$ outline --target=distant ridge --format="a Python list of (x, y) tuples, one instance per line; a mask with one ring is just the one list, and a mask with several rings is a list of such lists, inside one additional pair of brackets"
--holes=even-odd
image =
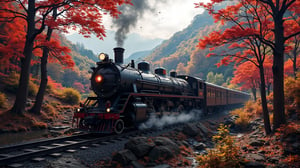
[[(108, 30), (106, 32), (106, 37), (104, 37), (104, 40), (100, 40), (93, 35), (89, 38), (85, 38), (81, 35), (77, 33), (66, 35), (66, 38), (74, 44), (79, 43), (79, 44), (83, 44), (85, 48), (91, 50), (97, 55), (102, 52), (109, 54), (109, 56), (113, 58), (113, 48), (117, 47), (116, 45), (116, 41), (114, 40), (115, 32)], [(130, 56), (132, 54), (136, 52), (142, 51), (151, 50), (158, 45), (164, 40), (162, 39), (149, 39), (142, 37), (139, 35), (135, 33), (130, 33), (125, 41), (124, 47), (125, 49), (124, 57), (126, 58)]]
[(148, 50), (146, 51), (142, 51), (136, 52), (131, 55), (124, 60), (124, 63), (128, 63), (132, 60), (133, 60), (137, 63), (141, 61), (147, 56), (150, 54), (151, 54), (152, 50)]
[[(152, 66), (151, 69), (158, 67), (165, 67), (168, 71), (175, 70), (180, 74), (186, 74), (200, 77), (204, 79), (206, 78), (207, 73), (211, 71), (215, 73), (222, 73), (226, 79), (232, 76), (233, 68), (231, 65), (227, 66), (223, 66), (219, 68), (215, 65), (222, 58), (218, 57), (205, 58), (209, 51), (208, 49), (201, 50), (196, 47), (198, 43), (200, 38), (209, 34), (210, 32), (219, 30), (224, 29), (224, 26), (219, 23), (215, 23), (212, 17), (206, 12), (195, 16), (192, 22), (188, 27), (183, 30), (176, 33), (168, 40), (163, 41), (161, 45), (158, 46), (144, 59), (150, 62)], [(215, 51), (216, 52), (220, 51), (220, 49)]]

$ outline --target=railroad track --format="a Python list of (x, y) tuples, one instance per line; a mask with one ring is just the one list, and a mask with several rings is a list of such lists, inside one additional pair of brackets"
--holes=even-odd
[(72, 143), (74, 146), (78, 141), (79, 143), (86, 140), (89, 136), (90, 138), (90, 134), (81, 134), (79, 135), (70, 136), (64, 137), (54, 138), (37, 141), (34, 141), (20, 144), (2, 147), (0, 147), (0, 166), (7, 165), (11, 163), (18, 162), (29, 159), (34, 158), (39, 158), (44, 155), (52, 152), (54, 153), (63, 150), (63, 148), (67, 149), (72, 147)]
[(128, 138), (136, 136), (144, 135), (152, 131), (139, 131), (135, 130), (133, 131), (128, 131), (121, 135), (114, 135), (116, 134), (111, 135), (107, 134), (108, 135), (102, 134), (97, 136), (94, 134), (84, 134), (65, 137), (61, 137), (32, 142), (9, 146), (4, 147), (0, 147), (0, 166), (18, 167), (18, 163), (24, 161), (32, 160), (33, 161), (41, 161), (45, 159), (44, 157), (50, 156), (57, 157), (63, 154), (60, 152), (68, 152), (72, 153), (80, 149), (84, 149), (88, 146), (98, 146), (102, 144), (109, 143), (114, 143), (120, 140), (128, 139)]
[(115, 143), (121, 140), (129, 139), (130, 137), (141, 136), (146, 136), (150, 134), (161, 134), (183, 126), (185, 124), (173, 124), (175, 125), (170, 125), (163, 128), (162, 130), (158, 129), (134, 130), (129, 130), (120, 135), (110, 134), (101, 134), (101, 137), (97, 136), (94, 134), (83, 134), (65, 137), (61, 137), (32, 142), (25, 143), (11, 146), (0, 147), (0, 166), (19, 167), (17, 166), (9, 166), (12, 165), (18, 165), (19, 162), (31, 160), (34, 161), (40, 161), (45, 160), (45, 157), (50, 156), (57, 157), (61, 156), (63, 152), (68, 152), (72, 153), (76, 151), (81, 149), (85, 149), (91, 146), (97, 146), (104, 145), (108, 143)]
[(33, 142), (29, 142), (27, 143), (4, 147), (0, 147), (0, 166), (3, 166), (22, 161), (27, 160), (32, 160), (37, 161), (42, 160), (44, 156), (51, 155), (55, 157), (61, 155), (59, 152), (73, 152), (77, 150), (75, 149), (85, 148), (84, 145), (98, 144), (102, 142), (109, 141), (116, 138), (116, 135), (107, 135), (102, 137), (98, 137), (92, 134), (82, 134), (80, 135), (76, 135), (72, 136), (49, 139)]

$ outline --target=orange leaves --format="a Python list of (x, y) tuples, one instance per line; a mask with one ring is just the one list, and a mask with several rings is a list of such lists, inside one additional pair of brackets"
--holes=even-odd
[[(8, 69), (12, 70), (16, 70), (18, 66), (16, 66), (16, 62), (20, 60), (21, 57), (23, 57), (23, 52), (26, 33), (25, 35), (26, 26), (24, 26), (26, 22), (24, 20), (20, 19), (15, 19), (11, 20), (10, 17), (12, 17), (11, 13), (0, 10), (0, 27), (1, 27), (0, 38), (1, 43), (0, 46), (0, 55), (2, 55), (0, 58), (0, 70)], [(4, 8), (8, 10), (15, 10), (14, 6), (6, 3), (0, 2), (1, 7), (0, 8), (2, 9)], [(8, 22), (1, 22), (1, 21), (5, 21), (5, 16), (10, 21)]]
[(240, 44), (236, 43), (233, 43), (227, 48), (231, 49), (236, 48), (240, 48)]
[(204, 36), (204, 38), (199, 40), (199, 42), (197, 46), (198, 47), (201, 49), (203, 49), (209, 46), (216, 46), (220, 45), (223, 41), (224, 40), (220, 37), (222, 36), (221, 31), (213, 31), (213, 32), (208, 35), (210, 36)]
[(242, 88), (248, 89), (255, 88), (259, 87), (259, 83), (260, 77), (258, 72), (258, 68), (253, 64), (250, 62), (246, 62), (236, 67), (236, 71), (234, 72), (234, 76), (231, 82), (235, 84), (242, 84)]
[(219, 67), (222, 65), (226, 66), (230, 64), (232, 61), (232, 57), (230, 56), (226, 56), (228, 57), (223, 57), (225, 58), (221, 59), (220, 63), (217, 64), (218, 68)]
[[(118, 6), (124, 4), (131, 4), (130, 0), (92, 0), (94, 1), (86, 0), (73, 1), (57, 0), (48, 0), (46, 1), (35, 1), (35, 8), (36, 14), (32, 16), (35, 22), (33, 26), (37, 29), (43, 28), (44, 25), (50, 28), (58, 30), (62, 32), (68, 32), (70, 29), (77, 30), (86, 37), (88, 37), (93, 33), (100, 39), (106, 36), (102, 20), (103, 11), (109, 14), (113, 17), (117, 17), (120, 13), (118, 10)], [(23, 56), (23, 51), (26, 37), (27, 23), (26, 21), (29, 17), (28, 13), (24, 12), (23, 8), (29, 8), (28, 2), (27, 0), (17, 1), (17, 6), (14, 1), (10, 1), (0, 2), (0, 22), (1, 20), (0, 26), (4, 28), (0, 34), (0, 41), (2, 41), (0, 48), (0, 54), (5, 53), (8, 57), (0, 58), (1, 62), (5, 62), (5, 68), (9, 67), (8, 62), (14, 62), (19, 61), (19, 57)], [(31, 40), (35, 42), (35, 50), (33, 51), (35, 56), (41, 56), (42, 52), (41, 47), (48, 47), (50, 50), (50, 56), (61, 59), (58, 61), (70, 67), (75, 66), (70, 55), (69, 56), (70, 51), (67, 47), (61, 46), (59, 42), (54, 40), (47, 42), (44, 35), (40, 35)], [(54, 9), (58, 9), (55, 15)]]
[(241, 159), (239, 155), (239, 149), (236, 145), (233, 139), (229, 134), (229, 129), (227, 126), (221, 125), (218, 129), (218, 134), (214, 136), (213, 135), (213, 139), (216, 143), (215, 148), (210, 150), (209, 150), (207, 155), (203, 155), (197, 156), (196, 160), (198, 160), (200, 168), (201, 167), (240, 167), (239, 163)]
[(292, 122), (287, 123), (289, 124), (283, 125), (279, 128), (277, 129), (276, 136), (280, 136), (276, 138), (280, 138), (284, 137), (284, 138), (291, 134), (298, 133), (300, 132), (299, 129), (300, 131), (300, 124), (298, 123)]
[(290, 35), (300, 31), (300, 17), (298, 16), (299, 17), (294, 17), (290, 19), (285, 21), (284, 23), (284, 27), (286, 31), (284, 32), (285, 34), (285, 36), (290, 36)]
[(64, 88), (61, 83), (59, 83), (54, 80), (49, 76), (48, 77), (48, 83), (47, 84), (50, 91), (51, 92), (55, 92), (55, 91), (64, 89)]
[(208, 58), (212, 56), (217, 54), (214, 53), (210, 53), (205, 56)]
[[(104, 27), (102, 22), (103, 14), (109, 14), (116, 19), (120, 13), (117, 7), (123, 4), (128, 4), (133, 5), (129, 0), (95, 0), (93, 1), (87, 0), (71, 1), (57, 0), (50, 0), (46, 1), (36, 1), (37, 12), (40, 14), (46, 14), (47, 16), (44, 21), (46, 25), (54, 29), (57, 29), (64, 32), (68, 32), (70, 29), (79, 31), (79, 33), (84, 35), (84, 37), (90, 37), (91, 33), (94, 33), (101, 40), (105, 35)], [(56, 8), (58, 12), (55, 17), (52, 17), (52, 11)]]
[(197, 46), (198, 47), (201, 49), (203, 49), (207, 47), (218, 46), (220, 46), (227, 43), (234, 43), (228, 48), (236, 48), (245, 47), (245, 44), (241, 43), (240, 45), (234, 41), (239, 41), (244, 39), (244, 38), (258, 34), (258, 32), (256, 29), (250, 28), (242, 28), (238, 26), (233, 26), (230, 28), (228, 28), (223, 31), (224, 32), (218, 31), (214, 31), (207, 36), (206, 36), (199, 40), (199, 42)]
[(300, 156), (298, 155), (289, 155), (289, 156), (282, 160), (284, 164), (285, 162), (288, 166), (293, 167), (295, 165), (300, 165)]
[(70, 56), (71, 51), (70, 48), (66, 47), (67, 46), (62, 46), (60, 41), (56, 39), (60, 39), (59, 38), (58, 36), (54, 34), (50, 41), (46, 40), (46, 38), (44, 34), (39, 34), (41, 35), (38, 35), (35, 42), (36, 50), (40, 52), (35, 52), (36, 57), (37, 56), (41, 56), (42, 55), (42, 51), (39, 51), (43, 48), (47, 47), (49, 50), (49, 62), (56, 62), (62, 64), (60, 65), (64, 65), (65, 68), (72, 68), (76, 65), (75, 64), (71, 55)]

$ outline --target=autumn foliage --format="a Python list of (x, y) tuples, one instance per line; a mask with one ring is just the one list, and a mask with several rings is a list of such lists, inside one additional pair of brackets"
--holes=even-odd
[(286, 110), (289, 117), (293, 116), (294, 114), (299, 120), (300, 116), (300, 82), (299, 77), (300, 79), (300, 73), (298, 73), (297, 76), (299, 78), (295, 79), (291, 77), (287, 77), (285, 80), (285, 96)]
[(199, 166), (204, 168), (205, 167), (239, 167), (241, 159), (239, 153), (239, 148), (235, 143), (234, 139), (229, 134), (229, 130), (228, 126), (222, 125), (222, 123), (218, 129), (218, 133), (214, 136), (213, 137), (214, 142), (216, 143), (215, 148), (209, 150), (207, 155), (201, 155), (196, 158), (199, 163)]
[(29, 111), (38, 114), (40, 110), (47, 80), (46, 67), (48, 56), (56, 59), (62, 64), (68, 67), (73, 67), (74, 63), (70, 54), (70, 49), (62, 45), (56, 39), (52, 37), (54, 30), (58, 32), (67, 32), (71, 30), (78, 32), (88, 38), (93, 33), (101, 40), (105, 35), (105, 30), (102, 21), (102, 16), (108, 14), (116, 18), (120, 13), (117, 6), (124, 4), (131, 4), (129, 0), (121, 0), (109, 1), (105, 0), (93, 1), (87, 0), (71, 1), (59, 0), (37, 1), (26, 0), (14, 1), (9, 0), (0, 2), (0, 28), (5, 27), (3, 32), (0, 35), (1, 42), (0, 49), (0, 53), (9, 54), (5, 58), (1, 58), (1, 62), (8, 66), (1, 66), (1, 75), (13, 70), (20, 70), (20, 79), (15, 101), (11, 112), (21, 114), (25, 112), (25, 103), (27, 98), (30, 70), (33, 65), (39, 63), (41, 56), (41, 69), (42, 73), (41, 82), (41, 86), (37, 95), (35, 106)]
[(0, 108), (7, 108), (7, 99), (5, 94), (0, 92)]
[(81, 98), (80, 93), (76, 90), (72, 88), (65, 88), (60, 94), (60, 99), (64, 102), (68, 104), (75, 105), (75, 104), (79, 104), (80, 98)]
[[(17, 19), (9, 22), (0, 22), (0, 26), (1, 30), (0, 35), (0, 55), (2, 55), (0, 58), (0, 71), (9, 70), (20, 70), (19, 63), (21, 57), (23, 57), (22, 52), (24, 47), (26, 32), (25, 20)], [(5, 8), (15, 10), (15, 8), (13, 5), (6, 3), (0, 3)], [(5, 12), (0, 12), (0, 18), (7, 17), (9, 16), (13, 17), (13, 15)]]
[[(213, 16), (216, 22), (220, 22), (223, 24), (228, 24), (228, 28), (223, 31), (215, 31), (200, 40), (198, 46), (200, 48), (210, 48), (212, 52), (215, 48), (226, 44), (229, 45), (228, 50), (215, 54), (224, 57), (217, 66), (226, 65), (233, 62), (236, 64), (246, 61), (250, 61), (258, 66), (259, 68), (261, 84), (260, 88), (262, 97), (262, 105), (265, 123), (265, 132), (270, 135), (271, 129), (269, 122), (269, 117), (267, 106), (265, 89), (264, 64), (265, 58), (270, 55), (272, 59), (273, 84), (274, 108), (274, 128), (279, 128), (282, 123), (283, 125), (286, 121), (284, 113), (284, 90), (283, 86), (284, 76), (284, 54), (289, 50), (288, 47), (296, 48), (299, 45), (288, 45), (291, 39), (299, 37), (300, 31), (299, 18), (299, 12), (300, 2), (293, 0), (287, 1), (275, 0), (277, 1), (267, 0), (243, 0), (228, 5), (222, 9), (216, 10), (215, 5), (225, 1), (221, 0), (213, 0), (207, 4), (201, 3), (196, 3), (196, 8), (203, 7)], [(213, 53), (207, 56), (215, 55)], [(256, 62), (251, 59), (255, 58)], [(295, 60), (292, 64), (296, 64)]]

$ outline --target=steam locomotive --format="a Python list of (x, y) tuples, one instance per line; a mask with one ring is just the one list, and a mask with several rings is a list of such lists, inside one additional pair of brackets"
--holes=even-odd
[(76, 109), (73, 116), (73, 120), (78, 128), (84, 130), (91, 132), (104, 133), (113, 133), (121, 134), (125, 128), (132, 127), (136, 127), (140, 124), (146, 121), (152, 116), (160, 117), (164, 115), (176, 115), (192, 109), (199, 109), (205, 113), (212, 112), (217, 109), (232, 105), (241, 104), (250, 98), (248, 93), (230, 89), (208, 83), (201, 79), (196, 77), (185, 75), (177, 75), (176, 72), (170, 72), (170, 76), (167, 76), (165, 68), (156, 68), (153, 74), (150, 71), (150, 66), (148, 62), (144, 61), (140, 62), (135, 69), (134, 61), (127, 65), (123, 64), (123, 58), (124, 48), (114, 48), (115, 57), (114, 62), (109, 58), (107, 54), (102, 53), (98, 56), (101, 61), (97, 62), (97, 67), (92, 67), (91, 84), (91, 88), (96, 96), (87, 98), (85, 102), (80, 104), (80, 108)]

